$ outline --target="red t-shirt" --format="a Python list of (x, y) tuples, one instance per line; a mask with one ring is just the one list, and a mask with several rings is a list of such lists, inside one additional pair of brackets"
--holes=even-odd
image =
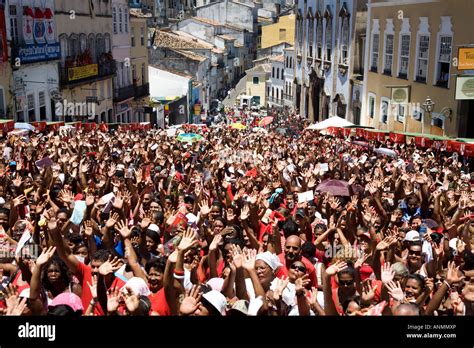
[[(313, 287), (317, 287), (318, 281), (317, 283), (317, 278), (314, 266), (309, 260), (302, 256), (301, 258), (301, 262), (305, 265), (309, 278), (311, 282), (310, 282), (309, 286)], [(276, 275), (279, 279), (285, 276), (288, 276), (288, 268), (286, 264), (286, 261), (284, 253), (282, 253), (278, 255), (280, 262), (283, 266), (280, 267)]]
[[(81, 299), (83, 304), (84, 312), (88, 307), (92, 299), (92, 295), (89, 287), (87, 283), (92, 283), (92, 271), (90, 267), (85, 265), (80, 261), (75, 274), (81, 284), (82, 288), (82, 295)], [(126, 283), (120, 279), (116, 277), (115, 278), (109, 289), (115, 289), (113, 288), (121, 289)], [(97, 303), (94, 310), (94, 315), (105, 315), (105, 314), (100, 304), (101, 303)]]
[(161, 316), (171, 316), (171, 311), (167, 303), (164, 291), (164, 288), (162, 288), (155, 294), (151, 294), (150, 293), (149, 298), (151, 302), (151, 311), (158, 313)]

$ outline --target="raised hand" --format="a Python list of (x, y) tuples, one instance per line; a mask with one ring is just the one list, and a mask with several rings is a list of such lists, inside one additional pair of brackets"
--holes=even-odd
[(372, 282), (369, 278), (363, 282), (362, 286), (362, 294), (361, 298), (363, 302), (367, 303), (371, 303), (373, 300), (375, 296), (375, 292), (377, 287), (377, 283), (375, 286), (372, 286)]
[(92, 283), (89, 283), (87, 280), (87, 284), (90, 290), (93, 300), (97, 300), (97, 275), (93, 275), (92, 278)]
[(60, 191), (59, 195), (59, 199), (64, 203), (68, 205), (72, 203), (74, 201), (74, 197), (71, 191), (69, 190), (64, 190), (64, 189)]
[(246, 249), (244, 252), (244, 257), (243, 264), (242, 264), (245, 269), (249, 271), (254, 270), (255, 266), (256, 257), (257, 251), (253, 249)]
[(127, 222), (126, 222), (122, 220), (117, 223), (117, 227), (119, 232), (123, 239), (126, 239), (131, 237), (132, 231), (128, 226)]
[(221, 234), (217, 234), (215, 235), (214, 235), (213, 239), (209, 247), (209, 250), (212, 251), (216, 250), (218, 246), (221, 242), (223, 238)]
[(240, 246), (234, 244), (230, 244), (231, 246), (231, 250), (232, 262), (236, 269), (241, 268), (243, 264), (243, 254), (241, 248), (240, 250)]
[(393, 270), (391, 269), (391, 265), (389, 262), (385, 262), (381, 267), (381, 279), (383, 284), (386, 284), (391, 282), (394, 278), (395, 274)]
[(348, 267), (346, 262), (340, 260), (338, 261), (337, 261), (332, 265), (326, 269), (326, 273), (328, 276), (332, 276)]
[(242, 208), (241, 212), (240, 219), (243, 221), (248, 219), (250, 214), (250, 209), (248, 205), (246, 205)]
[(200, 204), (199, 205), (201, 216), (205, 217), (206, 216), (210, 213), (211, 209), (208, 204), (206, 200), (205, 200)]
[(116, 312), (118, 308), (120, 303), (120, 293), (119, 288), (115, 287), (112, 289), (108, 290), (107, 299), (107, 311), (110, 313)]
[(128, 290), (127, 288), (125, 293), (123, 293), (123, 299), (124, 297), (126, 307), (129, 313), (133, 313), (138, 309), (140, 301), (139, 296), (129, 289)]
[(113, 207), (118, 210), (121, 210), (123, 207), (124, 202), (123, 198), (122, 193), (120, 190), (117, 194), (113, 203)]
[(295, 287), (296, 293), (300, 292), (305, 290), (306, 286), (310, 283), (310, 280), (308, 274), (305, 274), (301, 277), (296, 279), (295, 283)]
[(196, 240), (196, 235), (194, 231), (190, 228), (188, 228), (184, 233), (182, 238), (178, 246), (178, 250), (181, 252), (184, 252), (190, 249), (195, 246), (200, 242)]
[(13, 206), (16, 207), (21, 206), (19, 205), (24, 205), (26, 202), (26, 198), (24, 194), (21, 195), (13, 199)]
[(179, 310), (181, 314), (186, 315), (190, 315), (197, 311), (201, 305), (200, 301), (201, 297), (201, 293), (199, 291), (199, 287), (195, 284), (192, 289), (190, 291), (186, 291), (186, 296), (181, 303)]
[(99, 273), (104, 276), (105, 276), (118, 270), (121, 266), (121, 260), (116, 257), (112, 258), (113, 257), (108, 257), (110, 258), (99, 267)]
[(37, 267), (40, 267), (47, 263), (52, 257), (54, 254), (56, 250), (56, 247), (50, 247), (46, 249), (43, 249), (41, 254), (40, 255), (37, 259), (36, 262)]
[(278, 278), (274, 279), (276, 280), (275, 288), (273, 291), (273, 299), (277, 301), (278, 300), (279, 300), (283, 292), (289, 283), (289, 279), (288, 277), (283, 277), (282, 279)]
[(116, 224), (120, 217), (118, 213), (114, 213), (107, 221), (106, 224), (106, 228), (110, 229), (111, 228)]
[[(23, 179), (19, 176), (21, 175), (17, 174), (15, 179), (11, 181), (15, 187), (20, 187), (23, 182)], [(19, 170), (19, 168), (16, 169)]]
[(459, 268), (459, 266), (456, 267), (455, 262), (453, 261), (448, 263), (448, 269), (446, 279), (447, 282), (451, 285), (451, 284), (461, 282), (463, 279), (464, 281), (465, 276), (458, 276)]
[(89, 237), (91, 237), (93, 234), (93, 224), (92, 220), (88, 220), (84, 222), (84, 234)]
[(398, 282), (391, 281), (384, 285), (387, 287), (387, 288), (389, 295), (395, 300), (399, 302), (403, 302), (405, 300), (405, 296), (403, 291), (399, 282)]
[(357, 260), (354, 264), (354, 268), (357, 269), (359, 269), (365, 262), (365, 261), (369, 258), (370, 254), (364, 252)]

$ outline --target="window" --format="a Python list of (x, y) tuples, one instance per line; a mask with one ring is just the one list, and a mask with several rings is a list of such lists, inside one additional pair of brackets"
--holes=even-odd
[(325, 60), (327, 61), (331, 61), (332, 53), (332, 19), (331, 17), (327, 17), (326, 32), (325, 41), (326, 49), (326, 53)]
[(403, 123), (405, 122), (405, 112), (406, 108), (404, 104), (399, 104), (397, 107), (397, 121)]
[(95, 63), (97, 62), (96, 55), (96, 51), (95, 46), (96, 48), (95, 42), (95, 38), (94, 34), (90, 33), (88, 37), (87, 46), (88, 50), (89, 50), (92, 57), (93, 63)]
[(279, 31), (279, 40), (283, 41), (286, 40), (286, 29), (284, 29), (280, 28)]
[(73, 58), (71, 59), (76, 59), (77, 56), (80, 52), (80, 46), (79, 39), (76, 34), (72, 34), (69, 41), (69, 55)]
[(311, 14), (310, 16), (309, 14), (308, 23), (308, 44), (309, 52), (308, 57), (313, 57), (313, 52), (314, 34), (314, 19)]
[(385, 98), (382, 98), (381, 100), (380, 113), (381, 117), (381, 121), (383, 124), (387, 124), (388, 119), (389, 105), (390, 104), (389, 99)]
[(290, 57), (286, 56), (285, 61), (285, 67), (288, 68), (289, 68), (289, 58)]
[(113, 30), (114, 34), (117, 34), (117, 11), (116, 7), (113, 7)]
[(374, 118), (375, 112), (375, 96), (374, 94), (369, 94), (368, 96), (369, 112), (369, 116), (372, 120)]
[(140, 38), (141, 46), (144, 46), (145, 45), (144, 34), (144, 27), (141, 27), (140, 30)]
[(418, 49), (417, 66), (416, 81), (421, 82), (426, 82), (428, 69), (428, 63), (429, 47), (430, 37), (426, 35), (420, 35), (418, 39)]
[(281, 72), (281, 80), (284, 80), (284, 70), (282, 67)]
[(32, 121), (36, 120), (35, 117), (35, 101), (34, 94), (30, 94), (28, 95), (27, 96), (27, 105), (28, 121)]
[(5, 104), (5, 99), (4, 90), (1, 86), (0, 88), (0, 116), (3, 117), (6, 115)]
[(387, 34), (385, 38), (385, 47), (384, 68), (384, 74), (386, 74), (391, 75), (392, 69), (393, 57), (394, 39), (394, 35), (392, 34)]
[(9, 6), (10, 18), (11, 38), (13, 42), (17, 43), (19, 38), (18, 31), (17, 9), (16, 5), (11, 5)]
[(280, 77), (280, 71), (277, 67), (276, 72), (277, 70), (277, 74), (276, 78), (279, 79)]
[(133, 27), (131, 30), (131, 46), (134, 47), (135, 47), (135, 37)]
[(452, 50), (452, 36), (441, 36), (439, 42), (440, 40), (439, 47), (439, 52), (437, 66), (437, 78), (436, 85), (442, 87), (448, 87), (448, 84), (450, 76), (450, 66)]
[(275, 69), (276, 68), (272, 67), (272, 78), (275, 78)]
[(401, 35), (400, 44), (400, 56), (399, 65), (400, 67), (398, 77), (403, 78), (407, 78), (408, 74), (409, 57), (410, 51), (410, 35)]
[(349, 17), (343, 17), (342, 21), (341, 36), (341, 48), (340, 63), (347, 65), (348, 65), (348, 58), (349, 36)]
[(318, 18), (317, 23), (316, 41), (317, 51), (317, 57), (318, 59), (322, 59), (322, 55), (323, 37), (323, 33), (322, 20)]
[(372, 50), (371, 67), (371, 71), (376, 72), (377, 72), (378, 68), (379, 47), (379, 34), (377, 33), (378, 34), (373, 34), (372, 39)]
[(123, 33), (123, 25), (122, 8), (119, 8), (119, 32), (122, 33)]
[(259, 77), (253, 77), (253, 84), (259, 84)]
[(141, 69), (142, 77), (142, 85), (146, 84), (146, 70), (145, 63), (142, 63)]
[(127, 10), (127, 8), (124, 12), (124, 25), (125, 33), (128, 33), (129, 31), (128, 26), (129, 28), (129, 14)]
[(46, 106), (45, 93), (44, 91), (40, 91), (38, 95), (39, 97), (39, 105), (40, 121), (44, 121), (47, 119), (46, 112)]

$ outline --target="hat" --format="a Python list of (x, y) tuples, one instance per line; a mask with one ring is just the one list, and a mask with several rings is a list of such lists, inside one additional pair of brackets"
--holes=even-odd
[(160, 232), (159, 227), (155, 224), (151, 224), (148, 226), (148, 230), (150, 230), (158, 233)]
[(15, 166), (18, 164), (14, 161), (12, 161), (8, 164), (11, 166)]
[(296, 210), (296, 215), (298, 215), (302, 217), (305, 217), (305, 214), (304, 209), (300, 209), (302, 208)]
[(359, 235), (360, 237), (364, 236), (370, 240), (372, 240), (372, 238), (369, 232), (364, 232), (366, 233), (363, 233)]
[(122, 288), (122, 292), (126, 292), (127, 290), (131, 290), (135, 295), (140, 296), (146, 296), (150, 295), (150, 291), (147, 284), (146, 283), (142, 278), (136, 277), (131, 277), (125, 284)]
[(248, 311), (249, 301), (245, 300), (237, 300), (233, 305), (231, 309), (231, 311), (234, 311), (239, 312), (245, 315), (248, 315)]
[(457, 250), (457, 248), (458, 240), (462, 242), (460, 243), (465, 243), (457, 238), (454, 238), (448, 241), (450, 242), (448, 243), (450, 248), (456, 250)]
[(221, 291), (224, 283), (224, 279), (223, 278), (219, 278), (215, 277), (217, 278), (211, 278), (206, 284), (210, 286), (213, 289), (211, 290)]
[(227, 302), (225, 296), (221, 293), (220, 292), (215, 290), (212, 290), (202, 295), (202, 297), (210, 303), (221, 315), (225, 315)]
[(412, 231), (407, 232), (405, 236), (404, 241), (412, 242), (419, 241), (421, 240), (419, 232), (415, 230), (410, 230)]
[(4, 198), (2, 197), (0, 197), (0, 205), (2, 205), (6, 203)]
[(81, 298), (76, 295), (76, 294), (69, 292), (64, 292), (55, 297), (49, 306), (50, 308), (58, 306), (63, 305), (69, 306), (73, 311), (83, 311), (84, 309), (82, 303)]
[(282, 266), (281, 265), (280, 261), (277, 255), (272, 253), (268, 251), (256, 255), (256, 260), (259, 260), (264, 261), (274, 272), (278, 267)]
[(80, 193), (79, 193), (74, 197), (74, 201), (79, 201), (84, 199), (84, 196)]

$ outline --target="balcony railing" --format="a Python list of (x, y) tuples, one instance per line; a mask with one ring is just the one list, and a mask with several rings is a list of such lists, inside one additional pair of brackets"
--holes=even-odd
[(291, 94), (285, 94), (284, 92), (283, 97), (283, 99), (286, 100), (291, 101), (293, 97)]
[(283, 101), (282, 99), (278, 99), (274, 97), (270, 96), (269, 97), (269, 102), (270, 102), (281, 105)]
[(136, 86), (134, 87), (135, 93), (135, 99), (138, 99), (149, 96), (149, 83), (147, 83), (140, 86)]
[(91, 83), (97, 80), (100, 80), (106, 77), (114, 75), (116, 72), (116, 63), (115, 59), (110, 61), (102, 62), (99, 64), (91, 64), (79, 67), (68, 67), (64, 66), (64, 63), (58, 63), (59, 65), (58, 70), (59, 68), (60, 81), (61, 87), (70, 87), (75, 85), (79, 85), (85, 83)]
[(114, 91), (114, 102), (119, 102), (132, 98), (134, 98), (135, 94), (135, 90), (133, 85), (132, 85), (124, 87), (120, 88), (119, 88)]

